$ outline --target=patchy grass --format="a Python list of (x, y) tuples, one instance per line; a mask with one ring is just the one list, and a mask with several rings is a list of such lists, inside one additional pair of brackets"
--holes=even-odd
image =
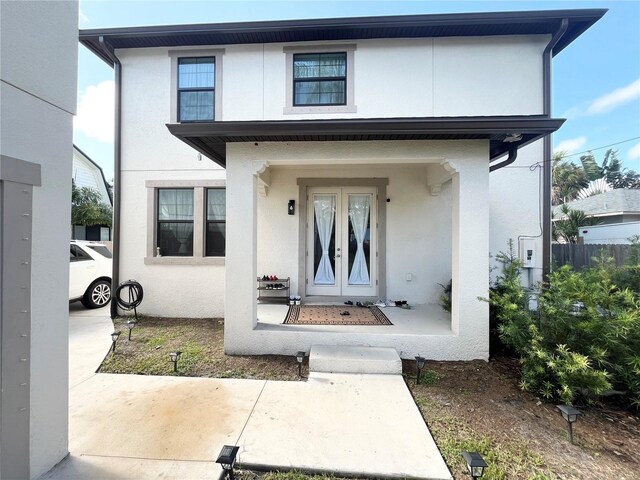
[(240, 480), (318, 480), (345, 480), (340, 477), (336, 477), (332, 475), (310, 475), (295, 471), (289, 472), (270, 472), (266, 473), (262, 472), (257, 472), (243, 471), (241, 470), (234, 475)]
[[(640, 420), (627, 412), (604, 406), (588, 409), (576, 424), (574, 431), (577, 445), (570, 445), (567, 440), (566, 425), (554, 405), (546, 404), (518, 388), (519, 371), (517, 361), (500, 359), (490, 362), (428, 362), (421, 375), (421, 385), (416, 385), (415, 361), (403, 361), (403, 368), (408, 386), (455, 478), (461, 480), (469, 478), (461, 455), (461, 451), (476, 451), (481, 453), (490, 466), (484, 478), (491, 480), (631, 480), (637, 478), (637, 470), (640, 463)], [(168, 319), (143, 317), (133, 332), (131, 341), (127, 340), (126, 318), (115, 319), (115, 329), (122, 331), (115, 354), (109, 353), (101, 368), (102, 372), (115, 373), (285, 380), (297, 380), (297, 364), (294, 357), (280, 356), (226, 356), (223, 347), (223, 324), (221, 320)], [(308, 475), (297, 472), (277, 473), (262, 473), (242, 471), (236, 476), (241, 480), (342, 480), (336, 476)], [(169, 351), (183, 351), (178, 373), (174, 373)]]
[(484, 477), (490, 480), (615, 479), (634, 479), (640, 460), (640, 421), (626, 412), (597, 409), (586, 410), (574, 430), (578, 445), (568, 444), (565, 423), (553, 405), (545, 404), (532, 395), (520, 391), (517, 385), (517, 364), (507, 358), (489, 362), (428, 362), (427, 369), (437, 380), (430, 383), (422, 377), (420, 386), (415, 384), (415, 362), (404, 361), (403, 368), (408, 386), (455, 478), (460, 479), (468, 478), (466, 465), (461, 455), (462, 451), (478, 451), (490, 465)]
[[(201, 377), (265, 379), (274, 380), (297, 380), (297, 364), (294, 357), (270, 355), (266, 356), (228, 356), (224, 354), (223, 336), (224, 338), (223, 321), (216, 319), (187, 319), (140, 317), (138, 324), (133, 330), (131, 341), (128, 340), (127, 318), (117, 318), (114, 322), (114, 329), (122, 332), (117, 344), (115, 354), (109, 352), (101, 367), (101, 372), (149, 375), (171, 375)], [(182, 354), (178, 364), (178, 373), (173, 372), (173, 364), (170, 360), (168, 353), (181, 350)]]

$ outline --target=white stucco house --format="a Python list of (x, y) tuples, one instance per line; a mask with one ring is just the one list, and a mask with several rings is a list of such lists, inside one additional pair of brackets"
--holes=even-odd
[[(518, 239), (535, 253), (529, 262), (539, 279), (550, 258), (550, 164), (551, 146), (548, 136), (564, 123), (551, 115), (551, 60), (604, 14), (604, 9), (347, 18), (81, 30), (80, 42), (114, 68), (117, 86), (114, 260), (114, 280), (136, 279), (145, 287), (144, 312), (155, 316), (225, 317), (225, 350), (231, 354), (293, 354), (314, 345), (366, 345), (395, 348), (404, 359), (420, 354), (433, 359), (488, 359), (488, 305), (477, 298), (488, 296), (490, 256), (505, 248), (508, 239)], [(393, 326), (317, 326), (281, 324), (287, 307), (257, 304), (256, 278), (265, 275), (290, 278), (291, 292), (305, 303), (387, 299), (406, 299), (414, 310), (387, 309)], [(442, 288), (451, 278), (453, 287), (451, 315), (437, 305)]]
[[(104, 175), (102, 168), (91, 159), (88, 155), (75, 145), (73, 145), (73, 154), (72, 178), (77, 188), (87, 187), (92, 189), (99, 194), (101, 202), (111, 206), (113, 205), (112, 197), (109, 185)], [(111, 239), (111, 232), (109, 227), (97, 225), (93, 226), (76, 225), (72, 225), (71, 238), (79, 240), (108, 241)]]

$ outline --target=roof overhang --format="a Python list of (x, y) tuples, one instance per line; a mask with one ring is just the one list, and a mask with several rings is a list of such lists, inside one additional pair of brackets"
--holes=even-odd
[[(325, 120), (245, 121), (226, 121), (203, 123), (168, 124), (167, 127), (172, 134), (221, 166), (226, 167), (226, 143), (267, 142), (384, 141), (421, 140), (488, 140), (490, 144), (490, 160), (495, 160), (515, 148), (519, 148), (554, 132), (564, 123), (565, 119), (555, 119), (544, 116), (488, 116), (482, 117), (384, 118)], [(513, 141), (505, 141), (508, 137)]]
[(350, 40), (382, 38), (422, 38), (466, 36), (527, 35), (555, 34), (564, 18), (568, 20), (568, 27), (553, 49), (554, 55), (561, 51), (597, 21), (606, 13), (607, 9), (576, 9), (565, 10), (439, 14), (316, 19), (156, 26), (80, 30), (79, 41), (108, 64), (113, 66), (113, 59), (105, 52), (100, 43), (101, 36), (112, 49), (266, 43)]

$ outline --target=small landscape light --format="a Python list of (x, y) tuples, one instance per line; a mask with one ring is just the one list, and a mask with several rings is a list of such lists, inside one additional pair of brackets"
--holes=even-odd
[(228, 475), (231, 480), (234, 480), (233, 469), (236, 461), (236, 457), (239, 447), (235, 446), (224, 445), (216, 461), (216, 463), (220, 464), (223, 469)]
[(462, 452), (462, 455), (465, 460), (466, 461), (469, 473), (473, 479), (481, 478), (484, 474), (484, 472), (488, 465), (480, 454), (476, 452)]
[(132, 329), (136, 326), (137, 322), (135, 321), (130, 320), (126, 322), (129, 330), (128, 337), (129, 342), (131, 339), (131, 335)]
[(577, 421), (578, 417), (583, 413), (571, 405), (557, 405), (558, 410), (560, 411), (568, 426), (568, 433), (570, 442), (574, 445), (573, 434), (573, 429), (572, 424)]
[(115, 354), (116, 344), (117, 340), (121, 333), (122, 332), (116, 331), (115, 331), (111, 334), (112, 344), (112, 350)]
[(420, 356), (415, 357), (417, 369), (416, 384), (420, 384), (420, 374), (425, 365), (426, 359)]
[(302, 366), (305, 356), (306, 355), (304, 351), (298, 351), (296, 357), (298, 364), (298, 375), (301, 379), (302, 375)]
[(169, 354), (170, 358), (174, 365), (174, 372), (177, 372), (177, 364), (181, 356), (182, 352), (181, 351), (177, 351), (175, 352), (170, 352)]

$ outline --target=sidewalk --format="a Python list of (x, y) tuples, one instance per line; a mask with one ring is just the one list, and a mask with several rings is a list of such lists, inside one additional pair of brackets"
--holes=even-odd
[(307, 382), (299, 382), (98, 374), (86, 373), (98, 366), (110, 344), (108, 336), (111, 323), (108, 318), (78, 322), (73, 313), (71, 325), (71, 365), (83, 366), (84, 373), (74, 371), (70, 391), (70, 456), (41, 478), (49, 480), (74, 479), (140, 479), (144, 478), (183, 479), (217, 479), (221, 471), (214, 461), (224, 443), (240, 445), (238, 463), (247, 467), (321, 471), (381, 477), (447, 479), (451, 476), (401, 376), (383, 375), (312, 374)]

